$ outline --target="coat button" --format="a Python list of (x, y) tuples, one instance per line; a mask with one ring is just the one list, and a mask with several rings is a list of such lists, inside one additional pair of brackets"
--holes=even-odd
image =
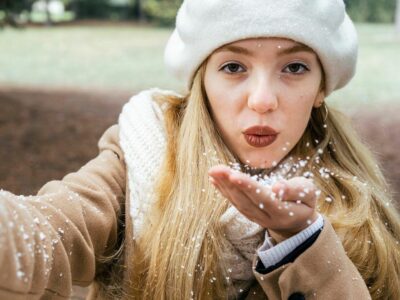
[(305, 300), (305, 296), (301, 293), (297, 292), (292, 294), (291, 294), (288, 299), (289, 300)]

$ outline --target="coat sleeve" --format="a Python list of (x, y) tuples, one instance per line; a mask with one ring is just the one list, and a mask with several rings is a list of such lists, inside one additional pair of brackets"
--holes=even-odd
[(99, 141), (99, 155), (76, 172), (66, 175), (61, 181), (50, 181), (42, 187), (36, 196), (18, 196), (2, 190), (0, 194), (0, 299), (65, 299), (70, 297), (72, 285), (88, 286), (93, 280), (96, 273), (96, 258), (111, 253), (117, 241), (118, 219), (125, 197), (125, 165), (122, 152), (119, 146), (118, 126), (114, 125), (105, 132)]
[(259, 262), (256, 255), (253, 262), (253, 271), (258, 282), (269, 299), (352, 299), (371, 299), (368, 289), (360, 274), (355, 266), (347, 256), (341, 242), (329, 222), (325, 217), (323, 229), (314, 243), (291, 263), (287, 263), (272, 271), (266, 274), (262, 274), (256, 271), (256, 267)]

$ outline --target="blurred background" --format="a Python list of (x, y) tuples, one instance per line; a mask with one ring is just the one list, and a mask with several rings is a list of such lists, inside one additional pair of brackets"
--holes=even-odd
[[(163, 50), (174, 24), (176, 12), (182, 1), (174, 0), (0, 0), (0, 187), (17, 194), (35, 194), (44, 183), (53, 179), (61, 179), (64, 175), (77, 169), (97, 154), (97, 141), (107, 127), (116, 123), (122, 106), (131, 96), (143, 89), (154, 87), (181, 91), (184, 86), (165, 71), (163, 63)], [(400, 153), (399, 117), (400, 101), (400, 0), (346, 0), (347, 12), (356, 23), (360, 41), (359, 58), (357, 74), (349, 85), (328, 98), (328, 103), (344, 111), (354, 120), (354, 124), (360, 135), (377, 156), (392, 187), (396, 202), (400, 191)], [(77, 289), (75, 299), (81, 299), (86, 291)]]

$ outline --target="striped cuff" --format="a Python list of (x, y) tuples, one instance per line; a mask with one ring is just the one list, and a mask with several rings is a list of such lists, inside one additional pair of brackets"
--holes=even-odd
[(324, 223), (323, 218), (319, 213), (317, 220), (312, 224), (300, 232), (293, 236), (289, 238), (274, 246), (272, 242), (272, 238), (269, 236), (267, 230), (265, 236), (265, 240), (263, 244), (257, 251), (257, 253), (265, 268), (278, 264), (280, 261), (288, 255), (309, 238), (316, 232), (322, 228)]

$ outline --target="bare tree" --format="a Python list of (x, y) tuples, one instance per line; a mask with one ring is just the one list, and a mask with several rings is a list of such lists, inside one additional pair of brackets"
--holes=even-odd
[(46, 24), (47, 26), (51, 26), (52, 24), (52, 19), (50, 9), (50, 0), (45, 0), (46, 10)]
[(143, 10), (143, 0), (133, 0), (134, 6), (134, 10), (136, 19), (140, 21), (145, 21), (145, 18)]
[(396, 26), (396, 31), (399, 36), (400, 34), (400, 0), (397, 0), (396, 11), (396, 16), (395, 20)]

